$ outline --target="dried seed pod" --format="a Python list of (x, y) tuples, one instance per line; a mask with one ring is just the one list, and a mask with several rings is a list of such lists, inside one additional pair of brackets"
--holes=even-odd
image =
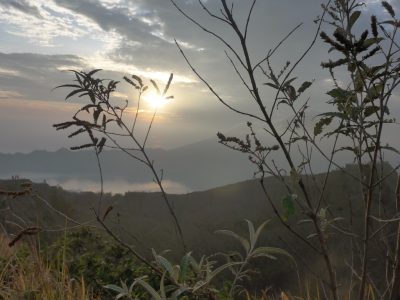
[(374, 37), (377, 38), (378, 36), (377, 21), (377, 19), (375, 15), (372, 15), (371, 18), (371, 26), (372, 32)]

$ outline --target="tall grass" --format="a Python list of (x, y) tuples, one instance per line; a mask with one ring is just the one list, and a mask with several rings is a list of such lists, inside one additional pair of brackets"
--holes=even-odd
[(0, 299), (25, 299), (58, 300), (56, 299), (75, 300), (100, 299), (95, 296), (92, 291), (85, 282), (84, 278), (71, 278), (68, 272), (64, 259), (53, 265), (48, 262), (45, 257), (41, 256), (40, 251), (33, 240), (25, 243), (19, 243), (13, 247), (9, 247), (9, 240), (0, 234)]

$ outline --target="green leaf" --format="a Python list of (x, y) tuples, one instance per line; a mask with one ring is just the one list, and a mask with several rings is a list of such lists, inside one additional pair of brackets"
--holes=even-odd
[(163, 267), (165, 271), (167, 271), (172, 278), (176, 281), (178, 280), (178, 277), (174, 268), (172, 264), (165, 258), (159, 255), (157, 255), (156, 258), (157, 262)]
[(259, 236), (261, 233), (266, 224), (270, 221), (268, 220), (264, 222), (255, 230), (254, 226), (252, 222), (248, 220), (244, 220), (247, 222), (249, 232), (250, 248), (249, 252), (252, 252), (255, 247), (258, 240)]
[(334, 89), (330, 90), (332, 91), (327, 92), (327, 94), (334, 98), (341, 99), (345, 98), (347, 95), (347, 91), (340, 88), (336, 88)]
[(276, 259), (275, 255), (282, 255), (288, 257), (294, 261), (295, 263), (295, 260), (293, 256), (288, 252), (280, 248), (272, 247), (257, 247), (259, 248), (255, 249), (252, 255), (252, 257), (265, 257), (270, 258), (275, 260)]
[(157, 293), (157, 291), (146, 282), (140, 278), (139, 278), (135, 280), (137, 283), (147, 290), (148, 293), (152, 296), (154, 300), (163, 300), (161, 296)]
[(253, 248), (256, 240), (255, 239), (255, 231), (254, 226), (252, 222), (248, 220), (244, 220), (247, 222), (249, 234), (250, 246), (249, 253)]
[(355, 11), (350, 17), (349, 21), (349, 25), (348, 23), (350, 30), (359, 18), (361, 14), (361, 11)]
[(365, 40), (363, 43), (363, 47), (369, 47), (374, 44), (377, 43), (378, 43), (384, 39), (382, 38), (377, 38), (373, 37), (375, 38), (370, 38)]
[(112, 290), (119, 293), (124, 293), (125, 291), (126, 290), (116, 285), (112, 284), (107, 284), (109, 285), (105, 285), (104, 288)]
[(180, 265), (179, 282), (184, 282), (188, 273), (189, 265), (191, 254), (191, 252), (190, 252), (183, 256)]
[(285, 221), (287, 221), (289, 217), (295, 214), (295, 208), (294, 199), (298, 196), (291, 194), (289, 194), (282, 199), (282, 205), (284, 212), (284, 217)]
[(254, 236), (254, 247), (255, 245), (258, 240), (259, 236), (266, 225), (267, 224), (268, 224), (270, 220), (267, 220), (263, 222), (257, 229)]
[(369, 102), (379, 97), (381, 94), (384, 88), (384, 85), (382, 84), (376, 84), (378, 85), (373, 85), (372, 87), (368, 89), (367, 93), (367, 97), (364, 100), (364, 102)]
[(236, 265), (244, 264), (241, 262), (229, 262), (217, 268), (209, 274), (207, 276), (207, 283), (208, 283), (215, 277), (220, 273), (226, 269)]
[(161, 297), (165, 299), (167, 298), (165, 288), (165, 277), (166, 273), (164, 272), (161, 278), (160, 283), (160, 291)]

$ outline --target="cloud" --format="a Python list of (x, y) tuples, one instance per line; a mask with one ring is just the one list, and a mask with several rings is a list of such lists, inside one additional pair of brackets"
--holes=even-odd
[(28, 1), (24, 0), (0, 0), (0, 6), (4, 7), (5, 8), (9, 8), (17, 10), (25, 14), (31, 15), (37, 18), (41, 18), (42, 17), (37, 7), (33, 5)]
[(28, 53), (0, 53), (0, 90), (12, 92), (15, 99), (46, 100), (51, 100), (60, 99), (61, 95), (60, 91), (50, 92), (53, 88), (70, 80), (70, 75), (65, 72), (59, 71), (66, 66), (70, 68), (75, 68), (82, 69), (85, 65), (84, 61), (79, 57), (72, 55), (48, 55)]

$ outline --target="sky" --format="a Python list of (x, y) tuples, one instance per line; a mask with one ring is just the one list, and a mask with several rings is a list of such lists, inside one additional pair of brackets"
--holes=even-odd
[[(157, 81), (161, 86), (167, 82), (170, 72), (175, 74), (170, 93), (176, 97), (160, 108), (148, 146), (169, 149), (207, 139), (215, 139), (218, 131), (231, 132), (243, 127), (247, 119), (228, 110), (220, 104), (188, 66), (174, 43), (176, 39), (194, 66), (231, 106), (256, 114), (256, 107), (241, 84), (224, 52), (225, 48), (214, 38), (198, 28), (179, 13), (169, 0), (0, 0), (0, 152), (7, 153), (41, 150), (55, 150), (77, 144), (67, 139), (65, 134), (55, 131), (51, 124), (69, 120), (82, 99), (63, 100), (68, 90), (52, 88), (73, 81), (68, 69), (84, 70), (103, 69), (98, 76), (120, 80), (125, 75), (134, 74)], [(312, 21), (321, 13), (320, 0), (258, 0), (249, 29), (249, 42), (250, 52), (254, 60), (261, 59), (284, 36), (299, 23), (303, 24), (274, 57), (273, 64), (279, 66), (288, 60), (296, 60), (307, 47), (315, 34), (316, 24)], [(314, 84), (309, 93), (312, 103), (311, 113), (317, 114), (324, 111), (327, 98), (324, 92), (330, 89), (329, 74), (320, 68), (320, 63), (327, 58), (327, 47), (318, 40), (314, 48), (301, 64), (297, 73), (299, 82), (314, 79)], [(196, 20), (222, 35), (236, 47), (238, 44), (228, 27), (209, 17), (196, 0), (176, 0), (181, 8)], [(242, 26), (251, 2), (250, 0), (235, 1), (235, 15)], [(121, 83), (115, 96), (119, 100), (128, 99), (135, 102), (135, 94), (126, 83)], [(366, 13), (385, 14), (377, 0), (370, 0)], [(141, 122), (146, 122), (154, 109), (148, 100), (143, 108)], [(220, 9), (220, 2), (215, 0), (202, 1), (210, 10), (218, 14)], [(261, 92), (267, 107), (274, 92), (266, 87)], [(286, 121), (285, 111), (278, 111), (274, 120), (278, 125)], [(398, 5), (398, 0), (393, 0), (391, 4)]]

